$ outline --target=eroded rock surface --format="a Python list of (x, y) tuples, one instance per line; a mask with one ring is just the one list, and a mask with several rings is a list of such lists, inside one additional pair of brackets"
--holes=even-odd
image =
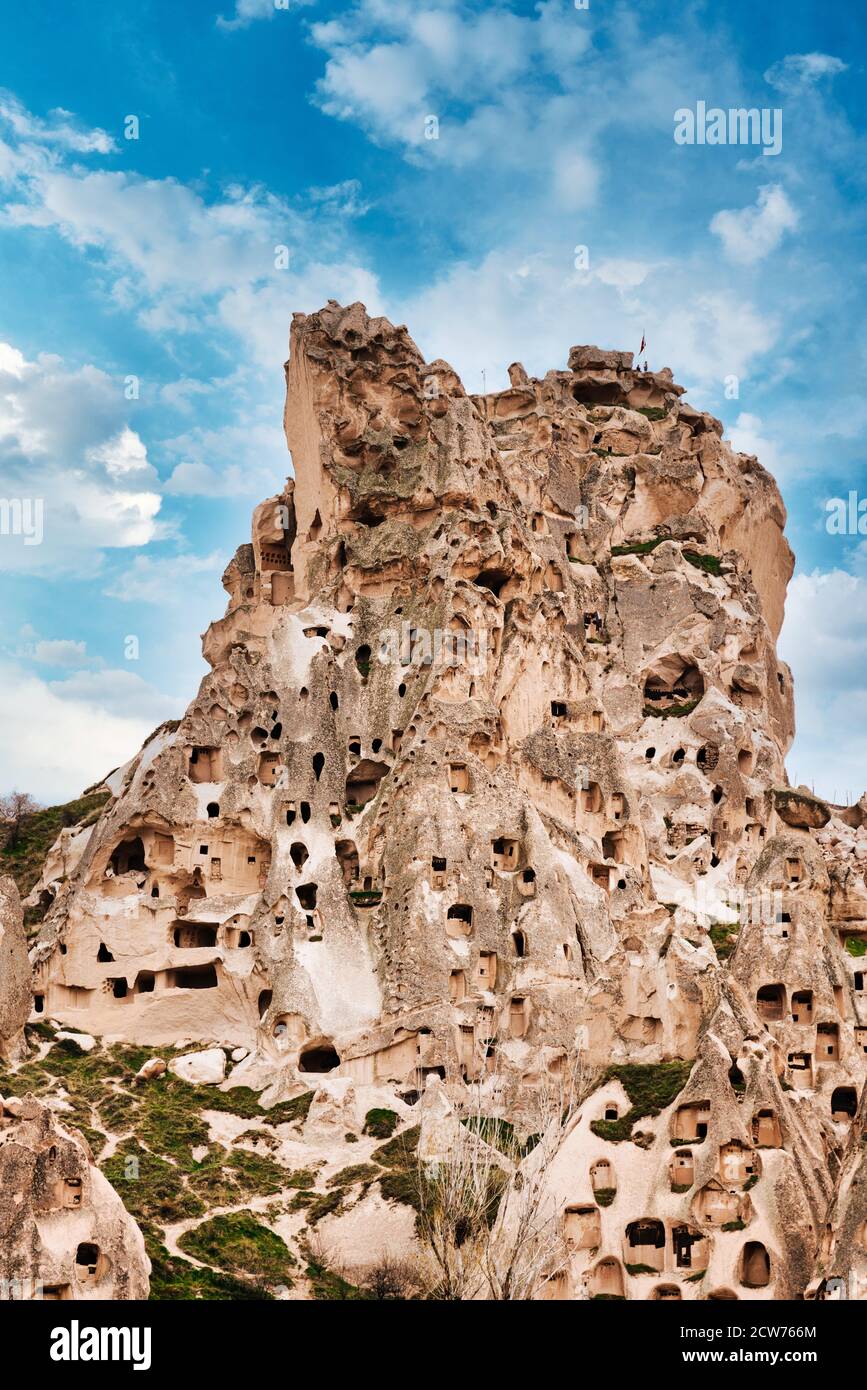
[(32, 1001), (31, 974), (20, 897), (14, 880), (8, 876), (0, 876), (0, 1060), (15, 1061), (24, 1055), (24, 1026), (30, 1014)]
[[(404, 328), (334, 304), (292, 323), (285, 426), (296, 477), (254, 512), (252, 535), (224, 572), (229, 607), (203, 638), (211, 670), (179, 725), (163, 726), (111, 784), (114, 794), (50, 908), (35, 956), (37, 1009), (87, 1032), (162, 1046), (182, 1040), (250, 1050), (230, 1077), (286, 1099), (330, 1076), (387, 1088), (412, 1105), (434, 1075), (453, 1096), (487, 1077), (529, 1091), (575, 1067), (599, 1077), (549, 1174), (573, 1254), (556, 1287), (563, 1298), (784, 1298), (819, 1293), (863, 1265), (864, 1219), (847, 1195), (858, 1165), (867, 1015), (861, 957), (867, 936), (863, 808), (834, 808), (786, 784), (784, 758), (793, 734), (793, 680), (774, 650), (793, 562), (777, 485), (755, 458), (733, 452), (716, 420), (687, 406), (669, 372), (637, 372), (630, 354), (576, 346), (567, 368), (534, 380), (515, 362), (507, 391), (471, 398), (446, 362), (426, 362)], [(309, 1123), (341, 1126), (333, 1091), (324, 1090)]]
[(147, 1298), (150, 1268), (141, 1233), (105, 1177), (99, 1172), (83, 1137), (59, 1123), (47, 1106), (30, 1096), (0, 1098), (0, 1287), (3, 1299), (124, 1300)]

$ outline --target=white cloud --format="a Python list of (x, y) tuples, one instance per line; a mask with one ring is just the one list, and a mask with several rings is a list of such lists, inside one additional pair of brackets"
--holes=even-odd
[(554, 161), (553, 178), (553, 190), (560, 207), (567, 210), (580, 210), (593, 204), (596, 198), (600, 179), (599, 169), (588, 156), (577, 150), (560, 152)]
[(138, 474), (141, 481), (155, 481), (155, 473), (148, 460), (146, 447), (137, 433), (125, 425), (117, 434), (104, 442), (89, 449), (86, 456), (89, 463), (102, 465), (111, 478), (119, 479), (127, 477), (131, 474)]
[(622, 258), (608, 258), (601, 261), (595, 270), (596, 278), (606, 285), (610, 285), (622, 290), (633, 290), (645, 281), (652, 268), (650, 265), (639, 261)]
[(163, 451), (176, 463), (165, 485), (166, 494), (176, 496), (229, 496), (246, 497), (249, 502), (273, 490), (278, 480), (290, 472), (291, 462), (282, 428), (279, 393), (276, 388), (262, 405), (246, 403), (240, 382), (236, 389), (237, 408), (229, 424), (195, 425), (181, 434), (162, 442)]
[(91, 365), (76, 367), (49, 353), (29, 362), (18, 350), (6, 344), (0, 346), (0, 469), (3, 497), (41, 503), (44, 516), (43, 538), (40, 544), (25, 544), (23, 535), (0, 535), (0, 570), (90, 574), (99, 569), (102, 549), (143, 545), (168, 531), (157, 518), (161, 505), (157, 474), (148, 461), (144, 442), (124, 421), (125, 402), (121, 383)]
[(47, 682), (12, 662), (0, 662), (0, 791), (5, 792), (15, 787), (27, 791), (47, 805), (78, 796), (83, 789), (134, 755), (152, 729), (165, 719), (180, 714), (177, 702), (159, 692), (138, 677), (125, 671), (79, 672), (65, 680)]
[[(148, 179), (133, 173), (60, 166), (55, 160), (30, 160), (17, 172), (16, 193), (0, 212), (0, 227), (51, 229), (86, 254), (102, 273), (115, 309), (134, 314), (142, 326), (158, 337), (219, 332), (222, 324), (237, 332), (270, 369), (285, 357), (291, 312), (315, 309), (330, 297), (377, 297), (376, 277), (358, 264), (349, 239), (349, 222), (367, 211), (357, 179), (314, 189), (296, 207), (260, 187), (229, 186), (208, 200), (200, 190), (173, 179)], [(288, 268), (283, 265), (284, 248), (288, 249)]]
[(838, 570), (797, 575), (790, 584), (786, 604), (786, 616), (779, 644), (780, 655), (791, 665), (794, 674), (798, 733), (787, 763), (791, 779), (814, 786), (818, 794), (839, 801), (858, 798), (867, 788), (867, 729), (862, 716), (867, 698), (867, 578)]
[(485, 368), (488, 390), (505, 387), (507, 365), (519, 354), (528, 370), (537, 375), (565, 365), (571, 344), (594, 343), (606, 348), (636, 348), (646, 330), (649, 361), (658, 368), (667, 364), (687, 387), (719, 388), (727, 373), (747, 377), (751, 363), (773, 345), (778, 331), (775, 319), (732, 291), (707, 288), (705, 267), (680, 264), (676, 281), (668, 263), (648, 264), (641, 278), (639, 268), (601, 262), (598, 271), (575, 272), (567, 256), (561, 261), (518, 248), (493, 251), (477, 265), (459, 261), (431, 286), (393, 307), (391, 316), (408, 323), (427, 358), (442, 356), (453, 364), (470, 390), (481, 390), (481, 370)]
[[(558, 91), (545, 88), (545, 80), (574, 82), (575, 69), (591, 46), (590, 30), (582, 15), (563, 0), (544, 0), (532, 17), (517, 15), (503, 5), (476, 9), (444, 0), (421, 9), (405, 0), (362, 0), (338, 19), (312, 25), (311, 39), (328, 55), (324, 73), (317, 85), (317, 102), (328, 115), (358, 123), (378, 142), (393, 142), (430, 159), (460, 166), (483, 159), (522, 168), (525, 176), (544, 160), (548, 149), (556, 151), (554, 187), (569, 207), (583, 205), (595, 189), (597, 175), (587, 154), (568, 152), (576, 143), (575, 130), (569, 130), (567, 112), (558, 109)], [(556, 110), (560, 139), (549, 145), (538, 138)], [(440, 121), (439, 139), (431, 139), (424, 122), (431, 115)], [(581, 130), (580, 144), (586, 144), (587, 128)]]
[(752, 264), (764, 258), (778, 246), (784, 234), (797, 226), (799, 217), (782, 188), (776, 185), (767, 185), (759, 191), (756, 205), (739, 210), (721, 210), (711, 219), (710, 230), (721, 238), (725, 254), (732, 260), (742, 264)]
[(40, 664), (52, 666), (81, 666), (86, 659), (87, 653), (86, 643), (67, 639), (39, 640), (33, 648), (33, 659)]
[(362, 217), (370, 210), (370, 204), (365, 202), (361, 195), (362, 184), (358, 179), (351, 178), (332, 185), (323, 187), (313, 186), (307, 190), (307, 195), (311, 202), (318, 205), (324, 211), (336, 216), (345, 217)]
[(213, 592), (216, 605), (220, 589), (220, 578), (226, 562), (226, 557), (214, 552), (206, 556), (184, 555), (161, 557), (146, 555), (136, 556), (129, 568), (108, 585), (104, 591), (107, 596), (126, 602), (142, 602), (169, 607), (190, 604), (191, 590)]
[[(51, 169), (36, 172), (28, 183), (24, 200), (7, 205), (4, 219), (12, 226), (53, 227), (79, 248), (100, 249), (121, 263), (126, 273), (133, 272), (146, 294), (168, 296), (173, 307), (180, 309), (203, 296), (217, 294), (240, 281), (257, 281), (280, 273), (275, 268), (275, 245), (291, 243), (301, 230), (301, 219), (279, 200), (259, 190), (233, 189), (209, 204), (197, 191), (173, 179), (148, 179), (122, 172)], [(137, 289), (121, 285), (131, 299)]]
[(734, 449), (739, 452), (756, 456), (764, 467), (779, 481), (787, 471), (776, 444), (763, 433), (763, 423), (760, 417), (749, 412), (741, 412), (728, 432), (728, 437)]
[(78, 154), (107, 154), (116, 150), (117, 146), (113, 136), (100, 128), (84, 129), (71, 112), (58, 108), (49, 113), (49, 120), (43, 120), (32, 115), (11, 92), (0, 89), (0, 122), (5, 122), (18, 141), (24, 143), (52, 147)]
[(372, 314), (383, 312), (383, 298), (377, 277), (370, 271), (347, 258), (344, 262), (309, 262), (296, 274), (287, 273), (282, 279), (264, 285), (242, 284), (227, 290), (219, 304), (219, 322), (241, 339), (256, 362), (270, 372), (288, 356), (289, 329), (293, 311), (315, 312), (332, 297), (346, 305), (360, 299)]
[(278, 12), (293, 10), (315, 2), (315, 0), (236, 0), (234, 13), (231, 17), (218, 16), (216, 20), (217, 27), (229, 31), (245, 28), (258, 19), (272, 19)]
[(787, 55), (765, 71), (764, 78), (770, 85), (787, 94), (795, 94), (813, 86), (825, 78), (831, 78), (847, 70), (847, 64), (834, 56), (816, 52), (804, 54), (795, 54)]

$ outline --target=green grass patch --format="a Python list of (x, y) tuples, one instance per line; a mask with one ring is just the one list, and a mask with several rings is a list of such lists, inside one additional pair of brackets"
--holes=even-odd
[(277, 1195), (285, 1186), (293, 1186), (292, 1176), (297, 1176), (297, 1186), (305, 1185), (303, 1180), (311, 1178), (306, 1172), (288, 1176), (283, 1168), (271, 1159), (245, 1150), (235, 1150), (227, 1156), (222, 1148), (216, 1148), (188, 1177), (190, 1190), (203, 1199), (208, 1207), (233, 1205), (255, 1196)]
[(517, 1161), (526, 1157), (538, 1144), (540, 1136), (534, 1133), (523, 1140), (518, 1138), (513, 1125), (509, 1122), (500, 1118), (474, 1116), (462, 1122), (465, 1127), (478, 1134), (481, 1139), (510, 1158)]
[(632, 555), (630, 554), (642, 555), (650, 553), (654, 550), (668, 538), (664, 537), (658, 537), (652, 540), (641, 542), (636, 542), (611, 548), (611, 555), (615, 556)]
[[(22, 897), (26, 896), (40, 878), (47, 853), (63, 829), (76, 825), (83, 821), (92, 822), (110, 797), (110, 793), (99, 791), (65, 803), (37, 810), (22, 819), (16, 843), (12, 844), (12, 829), (6, 825), (0, 826), (0, 874), (9, 874), (14, 878)], [(44, 914), (41, 909), (27, 909), (28, 925), (38, 924)]]
[(326, 1216), (337, 1213), (342, 1209), (344, 1198), (344, 1189), (335, 1189), (325, 1195), (319, 1196), (314, 1194), (314, 1198), (307, 1206), (307, 1216), (308, 1224), (315, 1225)]
[(682, 717), (694, 711), (701, 700), (697, 698), (690, 701), (664, 706), (658, 706), (648, 703), (644, 705), (643, 711), (644, 717), (654, 717), (661, 718)]
[(210, 1269), (199, 1269), (183, 1258), (172, 1255), (161, 1242), (158, 1231), (144, 1223), (142, 1229), (151, 1266), (149, 1301), (237, 1301), (270, 1300), (273, 1296), (263, 1288)]
[(282, 1239), (255, 1219), (252, 1211), (246, 1210), (213, 1217), (183, 1234), (178, 1241), (178, 1247), (202, 1262), (234, 1275), (246, 1276), (263, 1283), (292, 1283), (292, 1271), (298, 1263)]
[(376, 1165), (363, 1163), (350, 1166), (341, 1170), (328, 1179), (327, 1186), (331, 1188), (339, 1188), (344, 1189), (359, 1183), (369, 1184), (382, 1174), (382, 1169)]
[(324, 1264), (308, 1255), (309, 1262), (306, 1268), (306, 1273), (310, 1282), (313, 1301), (339, 1301), (362, 1300), (370, 1297), (365, 1292), (328, 1269)]
[(133, 1139), (123, 1142), (101, 1166), (102, 1172), (115, 1189), (129, 1212), (137, 1221), (166, 1225), (205, 1214), (206, 1206), (202, 1200), (187, 1188), (182, 1174), (176, 1166), (140, 1147)]
[(316, 1200), (317, 1196), (316, 1192), (312, 1190), (298, 1190), (288, 1205), (288, 1212), (295, 1212), (303, 1210)]
[(704, 572), (716, 576), (720, 576), (726, 572), (719, 558), (715, 556), (686, 549), (682, 551), (683, 556), (690, 564)]
[(855, 958), (863, 958), (867, 953), (867, 939), (860, 937), (852, 936), (848, 936), (845, 941), (845, 948), (848, 954)]
[(594, 1196), (597, 1203), (600, 1207), (607, 1207), (612, 1204), (616, 1196), (617, 1188), (601, 1188), (594, 1191)]
[(380, 1191), (384, 1199), (412, 1207), (418, 1212), (421, 1208), (421, 1196), (419, 1190), (419, 1177), (417, 1171), (413, 1169), (394, 1169), (382, 1174), (380, 1178)]
[(366, 1115), (362, 1134), (381, 1140), (390, 1139), (400, 1122), (399, 1116), (392, 1110), (384, 1108), (375, 1108), (368, 1111)]
[(600, 1138), (613, 1142), (629, 1141), (635, 1122), (646, 1116), (654, 1117), (670, 1105), (686, 1084), (693, 1064), (685, 1060), (649, 1065), (628, 1064), (609, 1066), (599, 1084), (618, 1079), (631, 1101), (630, 1109), (624, 1116), (612, 1121), (600, 1120), (591, 1122), (591, 1131)]
[(372, 1160), (386, 1167), (406, 1167), (415, 1164), (418, 1142), (420, 1134), (420, 1126), (415, 1126), (376, 1148), (371, 1156)]
[(723, 924), (719, 923), (712, 925), (709, 929), (709, 937), (719, 960), (727, 960), (734, 950), (738, 939), (739, 924)]

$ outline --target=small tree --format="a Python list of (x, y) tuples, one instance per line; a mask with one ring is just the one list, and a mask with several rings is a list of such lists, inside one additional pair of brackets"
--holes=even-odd
[(420, 1235), (431, 1252), (439, 1277), (434, 1297), (451, 1300), (487, 1299), (494, 1301), (531, 1300), (539, 1296), (544, 1284), (564, 1271), (569, 1258), (560, 1212), (552, 1200), (546, 1178), (548, 1166), (561, 1148), (578, 1107), (595, 1083), (576, 1073), (566, 1081), (545, 1078), (537, 1089), (521, 1096), (525, 1120), (523, 1137), (509, 1121), (489, 1117), (491, 1085), (469, 1087), (463, 1105), (455, 1110), (446, 1152), (440, 1162), (425, 1161), (420, 1143), (416, 1177), (418, 1194)]
[(0, 820), (4, 821), (9, 828), (7, 833), (5, 847), (9, 849), (15, 849), (20, 841), (21, 830), (24, 819), (40, 808), (38, 804), (28, 793), (13, 791), (7, 795), (0, 797)]

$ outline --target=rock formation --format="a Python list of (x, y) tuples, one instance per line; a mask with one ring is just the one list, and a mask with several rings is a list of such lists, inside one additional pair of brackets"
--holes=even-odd
[(65, 1129), (46, 1106), (31, 1096), (0, 1098), (0, 1295), (1, 1299), (92, 1300), (147, 1299), (150, 1267), (141, 1233), (106, 1179), (94, 1165), (92, 1156), (82, 1136)]
[(404, 328), (333, 303), (292, 323), (285, 424), (295, 478), (254, 512), (251, 544), (242, 545), (224, 573), (229, 607), (203, 638), (210, 671), (180, 724), (163, 726), (110, 782), (113, 795), (56, 895), (34, 954), (37, 1011), (97, 1035), (162, 1045), (179, 1039), (251, 1050), (229, 1078), (286, 1098), (333, 1075), (388, 1088), (412, 1106), (432, 1077), (453, 1097), (486, 1077), (525, 1095), (574, 1069), (598, 1078), (549, 1169), (571, 1253), (556, 1296), (673, 1299), (820, 1296), (864, 1267), (865, 1217), (855, 1201), (867, 1025), (862, 957), (867, 937), (863, 807), (833, 808), (787, 783), (783, 760), (793, 734), (792, 675), (774, 652), (792, 563), (778, 488), (755, 458), (732, 451), (717, 420), (686, 405), (669, 372), (637, 371), (630, 354), (576, 346), (565, 369), (535, 380), (514, 363), (508, 391), (469, 397), (447, 362), (426, 362)]
[(17, 886), (10, 876), (0, 876), (0, 1060), (9, 1061), (19, 1060), (25, 1053), (24, 1026), (30, 1014), (32, 1001), (31, 974), (21, 905)]

